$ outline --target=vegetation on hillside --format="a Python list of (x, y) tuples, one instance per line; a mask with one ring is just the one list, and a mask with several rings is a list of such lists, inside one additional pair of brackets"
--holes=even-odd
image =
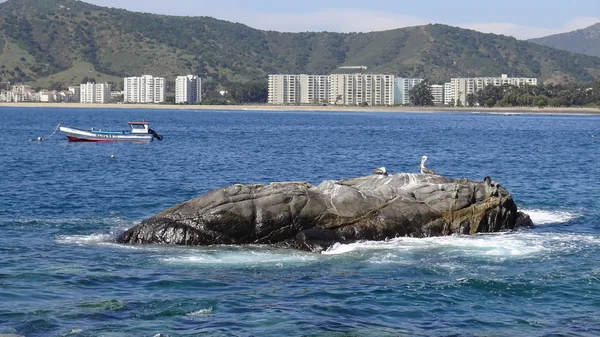
[(442, 25), (429, 25), (378, 32), (345, 34), (324, 32), (286, 33), (256, 30), (242, 24), (228, 22), (208, 17), (182, 17), (137, 13), (119, 9), (101, 7), (74, 0), (9, 0), (0, 4), (0, 81), (38, 85), (47, 85), (57, 82), (65, 86), (78, 83), (91, 72), (96, 79), (115, 82), (121, 77), (148, 74), (164, 77), (171, 82), (177, 75), (196, 74), (204, 80), (206, 90), (235, 92), (235, 86), (242, 83), (265, 82), (269, 73), (285, 73), (328, 74), (336, 72), (338, 67), (344, 65), (366, 65), (369, 72), (390, 73), (398, 76), (427, 78), (434, 82), (446, 82), (452, 77), (512, 75), (533, 77), (557, 83), (592, 81), (600, 75), (600, 58), (574, 54), (504, 36), (489, 34)]
[(593, 56), (600, 57), (600, 22), (587, 28), (565, 33), (553, 35), (545, 37), (529, 40), (532, 42), (546, 46), (575, 53), (579, 53)]

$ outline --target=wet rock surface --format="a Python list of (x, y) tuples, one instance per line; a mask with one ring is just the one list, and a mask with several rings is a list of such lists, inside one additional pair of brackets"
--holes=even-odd
[(144, 244), (208, 245), (219, 244), (271, 244), (312, 251), (321, 251), (336, 243), (346, 243), (361, 240), (383, 240), (401, 236), (421, 237), (506, 231), (533, 225), (527, 215), (519, 212), (510, 194), (499, 184), (486, 177), (483, 181), (473, 181), (426, 174), (399, 173), (392, 175), (373, 175), (337, 181), (328, 179), (317, 186), (302, 182), (282, 182), (265, 185), (234, 185), (214, 190), (191, 200), (184, 202), (143, 221), (138, 225), (121, 234), (117, 239), (118, 243)]

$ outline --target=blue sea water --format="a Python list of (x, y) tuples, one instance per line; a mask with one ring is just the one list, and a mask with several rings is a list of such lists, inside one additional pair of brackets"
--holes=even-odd
[[(600, 336), (600, 116), (470, 114), (448, 113), (344, 113), (135, 109), (13, 108), (1, 108), (2, 131), (0, 145), (0, 334), (24, 336), (519, 336)], [(422, 155), (429, 156), (428, 166), (443, 175), (480, 180), (487, 174), (507, 188), (518, 204), (536, 222), (536, 228), (509, 233), (418, 239), (401, 237), (382, 242), (363, 242), (336, 246), (322, 254), (257, 246), (174, 247), (116, 245), (116, 235), (154, 214), (213, 189), (237, 183), (268, 183), (274, 181), (305, 181), (316, 184), (324, 180), (368, 175), (374, 167), (384, 166), (391, 172), (416, 172)], [(165, 139), (148, 144), (70, 143), (58, 132), (49, 138), (58, 123), (81, 128), (125, 129), (127, 121), (145, 119)], [(41, 136), (45, 141), (29, 141)]]

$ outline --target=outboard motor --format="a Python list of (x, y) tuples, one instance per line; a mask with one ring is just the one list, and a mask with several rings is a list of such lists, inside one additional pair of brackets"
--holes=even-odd
[(147, 130), (153, 135), (153, 137), (160, 141), (163, 139), (163, 136), (160, 135), (152, 129)]

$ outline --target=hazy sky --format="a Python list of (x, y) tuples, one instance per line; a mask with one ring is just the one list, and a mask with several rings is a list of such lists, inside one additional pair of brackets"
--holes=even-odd
[(440, 23), (487, 32), (509, 35), (523, 39), (544, 36), (584, 28), (600, 21), (600, 0), (431, 0), (305, 0), (297, 1), (281, 0), (277, 1), (263, 0), (120, 0), (87, 0), (87, 2), (103, 6), (124, 8), (129, 10), (162, 14), (196, 16), (209, 16), (229, 21), (239, 22), (258, 29), (291, 32), (308, 31), (361, 32), (384, 30), (431, 23)]

